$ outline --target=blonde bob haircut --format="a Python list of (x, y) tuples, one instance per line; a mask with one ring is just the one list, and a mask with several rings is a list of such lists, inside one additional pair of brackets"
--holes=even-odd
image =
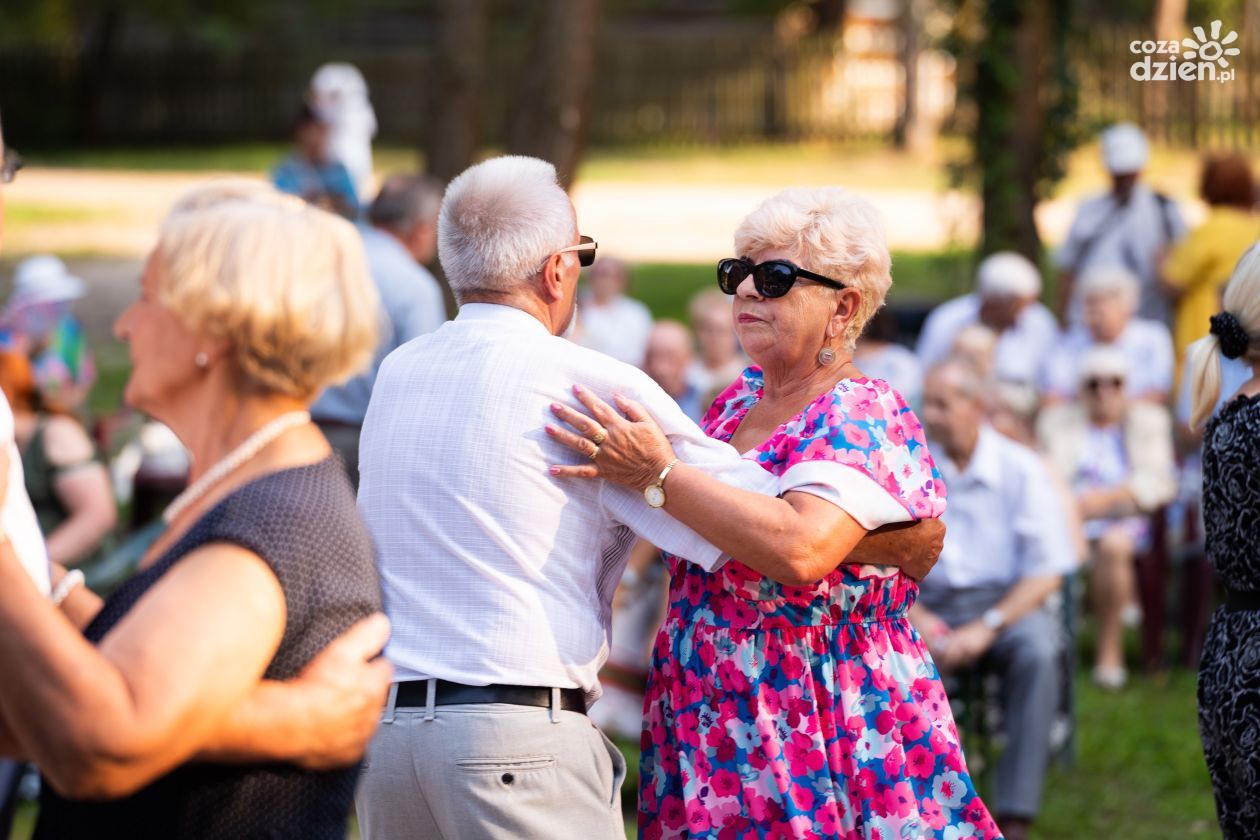
[(882, 223), (874, 206), (840, 187), (787, 189), (766, 200), (743, 221), (735, 232), (734, 241), (737, 254), (745, 257), (771, 250), (781, 250), (792, 254), (800, 267), (831, 278), (859, 292), (860, 301), (854, 316), (847, 325), (842, 336), (844, 348), (852, 350), (868, 322), (883, 304), (891, 284), (891, 260)]
[(380, 305), (359, 234), (349, 222), (263, 184), (227, 178), (195, 190), (179, 199), (161, 225), (157, 247), (159, 298), (195, 332), (231, 344), (231, 357), (250, 388), (309, 400), (327, 385), (344, 380), (367, 366), (377, 345)]

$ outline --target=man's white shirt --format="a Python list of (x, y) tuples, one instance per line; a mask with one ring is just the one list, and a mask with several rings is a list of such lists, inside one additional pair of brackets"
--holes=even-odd
[(710, 570), (726, 560), (720, 551), (663, 511), (646, 506), (641, 493), (600, 480), (562, 479), (548, 474), (551, 463), (582, 463), (582, 456), (552, 441), (544, 432), (553, 402), (575, 403), (570, 387), (581, 384), (607, 400), (616, 392), (642, 402), (668, 435), (679, 458), (729, 484), (773, 496), (780, 492), (777, 478), (724, 443), (708, 438), (644, 372), (550, 334), (536, 318), (514, 307), (466, 303), (456, 319), (394, 351), (382, 364), (362, 432), (359, 505), (377, 545), (385, 605), (394, 629), (386, 651), (400, 681), (433, 677), (469, 685), (514, 684), (583, 689), (591, 700), (599, 695), (597, 674), (609, 650), (610, 603), (636, 535)]

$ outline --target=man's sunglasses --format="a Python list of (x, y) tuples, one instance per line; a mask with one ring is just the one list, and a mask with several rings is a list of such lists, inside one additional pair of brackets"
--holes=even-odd
[(845, 289), (844, 284), (802, 268), (787, 260), (772, 260), (754, 265), (748, 258), (727, 258), (719, 261), (717, 265), (718, 285), (725, 294), (734, 295), (744, 279), (751, 275), (758, 294), (766, 298), (776, 298), (784, 296), (800, 278), (809, 279), (835, 289)]
[(598, 245), (592, 237), (582, 235), (578, 244), (559, 249), (556, 253), (577, 252), (580, 266), (583, 267), (589, 267), (594, 263)]
[(14, 150), (8, 147), (5, 147), (2, 161), (0, 161), (0, 184), (7, 184), (12, 183), (17, 173), (24, 165), (21, 156)]

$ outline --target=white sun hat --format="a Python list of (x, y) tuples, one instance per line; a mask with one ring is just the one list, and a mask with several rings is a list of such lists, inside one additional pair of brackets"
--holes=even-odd
[(85, 294), (86, 285), (83, 280), (71, 274), (63, 261), (53, 255), (36, 255), (28, 258), (17, 265), (14, 276), (14, 291), (9, 303), (10, 307), (40, 303), (68, 302), (79, 299)]
[(1101, 138), (1104, 163), (1111, 174), (1116, 175), (1135, 173), (1143, 169), (1149, 158), (1149, 146), (1146, 136), (1137, 125), (1130, 123), (1120, 123), (1111, 126), (1104, 131)]
[(1010, 251), (993, 253), (980, 263), (977, 272), (977, 290), (981, 297), (1035, 297), (1040, 295), (1042, 287), (1042, 279), (1040, 273), (1030, 260), (1018, 253)]

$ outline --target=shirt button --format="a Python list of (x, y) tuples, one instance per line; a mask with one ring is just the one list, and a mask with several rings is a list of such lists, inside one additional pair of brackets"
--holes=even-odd
[(514, 782), (514, 775), (511, 773), (504, 773), (501, 778), (503, 783), (509, 785)]

